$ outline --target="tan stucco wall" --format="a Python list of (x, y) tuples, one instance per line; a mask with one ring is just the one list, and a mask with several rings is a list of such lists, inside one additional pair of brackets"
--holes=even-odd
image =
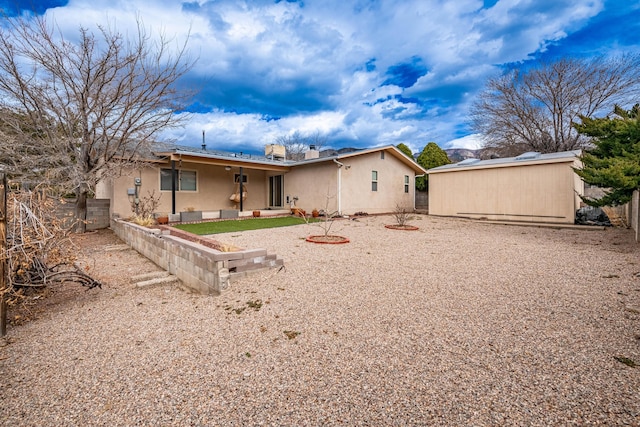
[[(410, 209), (414, 209), (415, 172), (395, 157), (387, 154), (383, 160), (378, 151), (367, 155), (349, 158), (344, 160), (345, 165), (351, 165), (349, 169), (343, 172), (343, 192), (342, 201), (343, 211), (349, 214), (360, 212), (366, 212), (370, 214), (393, 212), (398, 205)], [(371, 188), (372, 170), (378, 171), (378, 190), (374, 192)], [(404, 175), (409, 175), (409, 193), (404, 192)]]
[(528, 165), (519, 165), (507, 167), (482, 168), (429, 174), (429, 213), (433, 215), (454, 216), (500, 220), (531, 221), (563, 223), (574, 223), (575, 213), (580, 204), (579, 194), (583, 194), (583, 184), (571, 168), (577, 162), (563, 162)]
[[(338, 168), (338, 164), (331, 160), (314, 161), (277, 170), (264, 170), (244, 168), (244, 174), (248, 176), (247, 190), (248, 195), (243, 207), (245, 211), (268, 208), (269, 198), (269, 175), (283, 175), (283, 207), (288, 209), (287, 196), (292, 200), (297, 197), (296, 206), (306, 210), (323, 209), (333, 212), (339, 211), (343, 214), (353, 214), (357, 212), (378, 213), (392, 212), (399, 206), (414, 209), (415, 184), (416, 165), (399, 159), (392, 151), (386, 151), (383, 159), (380, 150), (342, 157), (343, 168)], [(214, 212), (221, 209), (233, 209), (234, 203), (228, 199), (237, 190), (232, 178), (238, 171), (238, 166), (226, 171), (223, 165), (205, 164), (188, 161), (182, 161), (180, 166), (184, 171), (197, 171), (197, 192), (177, 191), (176, 196), (176, 213), (183, 211), (188, 207), (205, 212)], [(144, 197), (154, 190), (156, 195), (161, 195), (161, 203), (156, 212), (171, 213), (171, 191), (160, 191), (160, 168), (170, 168), (169, 163), (153, 165), (145, 169), (132, 171), (117, 179), (101, 184), (97, 190), (99, 197), (112, 199), (112, 214), (126, 218), (132, 215), (127, 189), (134, 188), (134, 177), (141, 177), (140, 197)], [(371, 188), (372, 170), (378, 171), (378, 190), (374, 192)], [(409, 177), (409, 193), (404, 192), (404, 175)], [(263, 169), (270, 169), (269, 165)]]
[[(414, 182), (415, 172), (395, 157), (386, 153), (385, 158), (381, 159), (380, 152), (373, 153), (345, 158), (340, 160), (345, 166), (339, 169), (337, 164), (332, 161), (298, 166), (285, 175), (285, 195), (298, 196), (296, 205), (308, 211), (314, 208), (325, 209), (327, 194), (331, 195), (329, 211), (338, 210), (338, 204), (342, 214), (350, 215), (360, 211), (372, 214), (393, 212), (397, 205), (413, 209), (415, 186)], [(378, 191), (371, 191), (372, 170), (378, 171)], [(409, 193), (404, 193), (404, 175), (409, 175)], [(338, 196), (338, 182), (340, 178), (340, 193)]]
[(323, 209), (332, 212), (337, 211), (337, 177), (338, 169), (336, 164), (332, 162), (320, 162), (297, 167), (285, 174), (284, 181), (284, 194), (285, 203), (288, 195), (290, 200), (297, 196), (296, 206), (301, 208), (309, 212), (314, 209)]
[[(228, 199), (235, 192), (236, 186), (233, 181), (234, 174), (240, 173), (237, 168), (227, 171), (221, 166), (215, 166), (183, 162), (182, 169), (189, 171), (197, 171), (197, 191), (176, 191), (176, 213), (183, 211), (188, 207), (192, 207), (196, 210), (209, 211), (216, 211), (222, 209), (233, 209), (234, 203)], [(155, 190), (155, 195), (161, 195), (160, 204), (156, 212), (171, 213), (171, 191), (160, 191), (160, 168), (171, 168), (168, 164), (131, 171), (120, 177), (97, 186), (97, 194), (103, 197), (112, 199), (111, 213), (126, 218), (132, 215), (129, 198), (127, 194), (127, 188), (134, 188), (134, 177), (140, 177), (142, 182), (139, 196), (144, 197)], [(255, 170), (244, 168), (243, 172), (248, 178), (246, 185), (247, 197), (243, 205), (244, 210), (263, 209), (267, 206), (267, 192), (268, 182), (265, 171)]]

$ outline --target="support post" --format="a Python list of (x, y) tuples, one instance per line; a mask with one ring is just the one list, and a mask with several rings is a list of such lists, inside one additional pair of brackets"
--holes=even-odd
[(243, 167), (239, 167), (239, 190), (240, 200), (239, 204), (240, 212), (243, 212), (243, 198), (244, 190)]
[(172, 214), (175, 215), (176, 213), (176, 203), (175, 199), (176, 193), (176, 173), (175, 160), (171, 160), (171, 196), (172, 210)]

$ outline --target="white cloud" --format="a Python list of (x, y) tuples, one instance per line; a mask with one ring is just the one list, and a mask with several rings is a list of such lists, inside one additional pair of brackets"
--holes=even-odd
[[(182, 144), (200, 145), (202, 130), (206, 130), (208, 145), (240, 150), (244, 147), (259, 149), (279, 136), (298, 130), (304, 133), (318, 130), (330, 136), (332, 143), (362, 146), (404, 142), (415, 152), (432, 140), (447, 148), (458, 143), (468, 148), (478, 148), (477, 135), (460, 138), (473, 96), (500, 63), (526, 60), (528, 56), (581, 27), (604, 8), (604, 0), (579, 0), (570, 4), (553, 0), (500, 0), (490, 9), (483, 9), (483, 1), (396, 0), (383, 2), (331, 0), (294, 3), (287, 2), (219, 0), (184, 3), (167, 0), (150, 2), (141, 0), (70, 0), (67, 6), (55, 9), (52, 13), (65, 34), (77, 34), (78, 25), (91, 27), (96, 23), (111, 23), (121, 31), (134, 31), (136, 15), (156, 34), (162, 32), (180, 42), (190, 33), (189, 49), (200, 58), (194, 69), (193, 81), (204, 81), (200, 104), (211, 107), (211, 112), (194, 114), (186, 128), (166, 132)], [(389, 67), (408, 62), (417, 57), (426, 69), (413, 86), (405, 89), (396, 85), (380, 85), (387, 80)], [(279, 120), (265, 120), (266, 115)]]

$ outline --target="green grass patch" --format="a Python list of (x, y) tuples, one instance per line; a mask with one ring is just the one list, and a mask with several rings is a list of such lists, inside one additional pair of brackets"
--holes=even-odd
[[(298, 225), (306, 223), (302, 218), (290, 216), (288, 217), (262, 218), (253, 218), (233, 220), (217, 221), (205, 222), (190, 224), (182, 224), (176, 225), (173, 227), (198, 235), (204, 235), (233, 232), (271, 228)], [(309, 222), (317, 222), (317, 220), (309, 218)]]

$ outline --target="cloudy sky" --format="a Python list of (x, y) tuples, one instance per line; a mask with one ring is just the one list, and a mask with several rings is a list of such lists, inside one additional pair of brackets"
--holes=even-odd
[(181, 2), (174, 0), (0, 0), (0, 8), (16, 14), (16, 4), (50, 16), (66, 34), (77, 33), (78, 27), (108, 23), (124, 33), (133, 28), (137, 16), (156, 34), (162, 32), (181, 41), (189, 35), (188, 50), (198, 61), (184, 83), (198, 90), (187, 126), (163, 135), (183, 145), (200, 146), (204, 130), (208, 148), (231, 151), (260, 152), (277, 138), (297, 131), (304, 135), (318, 132), (327, 138), (327, 146), (364, 148), (404, 142), (416, 153), (432, 140), (444, 148), (477, 148), (478, 140), (466, 122), (470, 105), (488, 78), (501, 72), (506, 64), (520, 63), (524, 66), (540, 58), (640, 52), (640, 0), (317, 0), (220, 0)]

